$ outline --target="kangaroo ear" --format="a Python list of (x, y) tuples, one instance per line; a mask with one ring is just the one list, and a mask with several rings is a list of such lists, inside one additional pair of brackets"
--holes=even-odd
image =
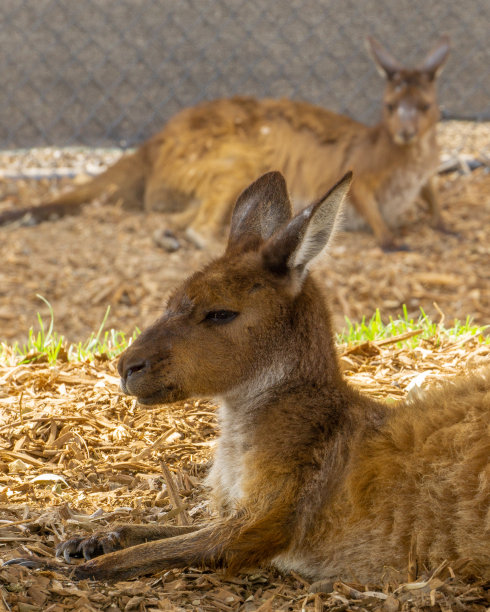
[(243, 248), (248, 248), (259, 245), (269, 238), (282, 225), (291, 219), (292, 209), (285, 180), (280, 172), (275, 171), (266, 173), (245, 189), (238, 198), (233, 211), (227, 250), (235, 248), (239, 245)]
[(450, 39), (448, 35), (444, 35), (440, 39), (427, 55), (423, 61), (419, 66), (419, 70), (426, 72), (431, 80), (436, 79), (441, 73), (450, 51)]
[(299, 273), (299, 278), (303, 279), (309, 264), (316, 256), (320, 254), (330, 241), (339, 218), (339, 211), (351, 183), (352, 173), (348, 172), (327, 194), (295, 216), (287, 225), (282, 228), (264, 245), (263, 252), (264, 265), (273, 272), (279, 274), (286, 274), (290, 272)]
[(372, 37), (368, 36), (366, 40), (368, 51), (374, 62), (378, 71), (381, 75), (389, 80), (392, 79), (395, 74), (403, 70), (403, 66), (393, 57), (389, 51), (385, 48), (376, 40)]

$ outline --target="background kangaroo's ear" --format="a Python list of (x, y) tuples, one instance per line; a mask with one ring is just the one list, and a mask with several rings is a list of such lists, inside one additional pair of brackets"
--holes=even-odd
[(374, 62), (379, 73), (384, 77), (391, 80), (395, 74), (403, 70), (403, 66), (393, 57), (389, 51), (385, 48), (376, 40), (372, 37), (368, 36), (366, 40), (368, 51)]
[(282, 225), (291, 219), (292, 209), (285, 180), (280, 172), (275, 171), (266, 173), (245, 189), (238, 198), (233, 211), (227, 250), (234, 248), (239, 245), (243, 248), (257, 247), (266, 240)]
[(438, 77), (441, 73), (450, 51), (450, 39), (448, 35), (444, 35), (440, 39), (437, 44), (433, 47), (419, 66), (419, 70), (426, 72), (431, 80), (433, 80)]
[(292, 272), (299, 274), (299, 278), (303, 279), (309, 264), (316, 256), (320, 254), (330, 241), (339, 218), (339, 211), (351, 183), (352, 173), (348, 172), (328, 193), (315, 203), (304, 209), (285, 226), (278, 231), (263, 247), (263, 259), (265, 267), (278, 274), (285, 274)]

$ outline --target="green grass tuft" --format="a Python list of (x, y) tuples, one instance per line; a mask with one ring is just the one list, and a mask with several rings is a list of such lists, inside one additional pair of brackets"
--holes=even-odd
[(419, 345), (422, 339), (434, 339), (436, 347), (444, 339), (449, 339), (455, 341), (464, 337), (473, 336), (483, 343), (490, 344), (490, 337), (488, 333), (489, 326), (481, 327), (472, 323), (471, 317), (468, 316), (464, 322), (455, 320), (449, 328), (443, 327), (442, 322), (438, 323), (433, 322), (421, 307), (420, 314), (417, 319), (408, 316), (407, 306), (403, 305), (401, 316), (395, 319), (390, 316), (387, 323), (383, 323), (379, 308), (368, 321), (364, 316), (361, 322), (353, 322), (345, 316), (346, 326), (337, 338), (340, 344), (358, 344), (369, 341), (376, 341), (386, 339), (412, 331), (421, 330), (420, 334), (404, 340), (398, 344), (407, 344), (413, 348)]
[[(42, 361), (54, 365), (58, 360), (69, 361), (91, 361), (97, 358), (112, 359), (124, 351), (139, 334), (140, 330), (136, 329), (131, 336), (112, 329), (103, 331), (110, 311), (109, 305), (97, 331), (84, 342), (68, 343), (64, 337), (54, 331), (54, 312), (49, 302), (43, 296), (37, 295), (49, 308), (49, 325), (45, 324), (39, 312), (37, 316), (39, 330), (29, 329), (27, 342), (21, 345), (17, 342), (12, 346), (0, 342), (0, 360), (9, 365)], [(464, 322), (458, 320), (454, 321), (452, 327), (446, 328), (440, 323), (434, 323), (422, 309), (420, 316), (416, 319), (409, 317), (406, 306), (403, 306), (402, 316), (394, 320), (390, 315), (388, 323), (383, 323), (379, 308), (368, 321), (364, 316), (361, 322), (353, 322), (346, 317), (346, 327), (337, 337), (338, 343), (352, 345), (391, 338), (415, 330), (422, 330), (420, 334), (398, 342), (400, 346), (405, 345), (414, 348), (420, 344), (421, 339), (431, 339), (436, 346), (444, 340), (458, 341), (470, 337), (476, 337), (480, 343), (490, 344), (489, 326), (480, 327), (473, 324), (469, 316)]]
[(50, 303), (43, 296), (37, 295), (48, 307), (50, 316), (48, 330), (39, 312), (37, 315), (39, 331), (35, 332), (32, 326), (29, 330), (27, 342), (21, 345), (17, 341), (12, 347), (2, 342), (0, 346), (0, 360), (10, 364), (17, 364), (43, 361), (53, 365), (59, 360), (70, 361), (91, 361), (97, 358), (112, 359), (124, 351), (139, 334), (140, 330), (136, 329), (130, 337), (122, 332), (111, 329), (103, 331), (110, 311), (110, 306), (107, 307), (104, 317), (96, 333), (92, 333), (85, 342), (73, 343), (68, 343), (64, 336), (53, 331), (54, 325), (54, 313)]

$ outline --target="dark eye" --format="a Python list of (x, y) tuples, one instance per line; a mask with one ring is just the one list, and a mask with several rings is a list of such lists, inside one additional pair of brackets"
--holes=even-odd
[(419, 110), (422, 110), (420, 111), (425, 112), (429, 110), (430, 106), (430, 104), (426, 103), (421, 103), (419, 106)]
[(394, 111), (396, 107), (395, 108), (395, 104), (391, 103), (387, 103), (386, 106), (387, 109), (390, 113)]
[(214, 310), (216, 311), (211, 311), (207, 313), (204, 320), (207, 321), (218, 324), (223, 324), (228, 323), (235, 319), (239, 313), (234, 311), (224, 310)]

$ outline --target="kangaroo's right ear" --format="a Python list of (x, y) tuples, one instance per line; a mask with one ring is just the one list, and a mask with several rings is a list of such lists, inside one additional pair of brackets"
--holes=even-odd
[(443, 35), (427, 55), (418, 68), (426, 72), (432, 80), (436, 79), (441, 73), (450, 51), (450, 39), (448, 35)]
[(403, 66), (393, 57), (389, 51), (385, 48), (376, 40), (372, 37), (368, 36), (366, 40), (368, 50), (375, 64), (378, 71), (381, 75), (389, 80), (392, 79), (395, 74), (403, 70)]
[(310, 262), (324, 250), (334, 233), (343, 201), (351, 184), (352, 173), (348, 172), (328, 193), (315, 203), (304, 209), (282, 228), (265, 244), (262, 252), (264, 264), (267, 268), (277, 274), (292, 274), (298, 278), (300, 287)]
[(263, 175), (242, 192), (238, 198), (233, 211), (227, 250), (238, 247), (245, 248), (257, 247), (270, 237), (279, 227), (291, 219), (292, 209), (285, 180), (280, 172), (274, 171)]

